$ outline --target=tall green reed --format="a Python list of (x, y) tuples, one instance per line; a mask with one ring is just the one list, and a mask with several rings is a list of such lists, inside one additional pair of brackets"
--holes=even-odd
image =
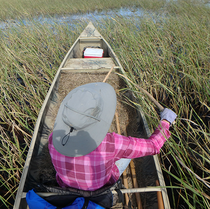
[[(97, 10), (98, 11), (124, 7), (132, 7), (141, 6), (147, 7), (148, 4), (145, 4), (146, 0), (142, 1), (134, 0), (126, 1), (128, 0), (109, 0), (105, 1), (101, 0), (90, 0), (86, 1), (80, 0), (75, 1), (73, 0), (65, 0), (61, 1), (57, 0), (38, 0), (34, 1), (28, 0), (21, 0), (17, 1), (13, 0), (3, 1), (5, 0), (0, 0), (1, 9), (0, 16), (0, 20), (14, 19), (19, 18), (27, 17), (31, 17), (43, 15), (62, 15), (67, 14), (84, 13), (93, 11)], [(153, 0), (153, 3), (156, 2), (156, 8), (162, 6), (165, 0)], [(150, 6), (151, 8), (151, 3)]]
[[(117, 19), (113, 22), (109, 22), (107, 28), (107, 38), (117, 54), (126, 71), (126, 76), (152, 94), (163, 105), (174, 110), (178, 115), (176, 124), (171, 128), (172, 136), (165, 145), (160, 154), (160, 158), (167, 182), (170, 186), (178, 185), (183, 188), (179, 190), (175, 189), (168, 190), (172, 200), (172, 208), (178, 208), (182, 205), (191, 208), (209, 208), (210, 203), (209, 186), (210, 188), (209, 174), (210, 160), (209, 119), (210, 115), (209, 72), (209, 48), (210, 44), (209, 39), (210, 25), (209, 16), (200, 16), (200, 8), (198, 8), (198, 12), (196, 16), (190, 12), (185, 14), (181, 12), (176, 16), (177, 10), (166, 18), (155, 18), (156, 21), (150, 17), (144, 17), (137, 20), (130, 20)], [(139, 99), (139, 104), (145, 113), (152, 131), (157, 126), (159, 119), (157, 109), (145, 95), (133, 87), (133, 91)], [(202, 10), (203, 15), (208, 14), (209, 10)], [(191, 3), (188, 7), (192, 7)], [(193, 7), (195, 11), (197, 7)]]
[(0, 138), (0, 184), (0, 206), (12, 207), (26, 157), (27, 152), (33, 132), (34, 127), (38, 114), (50, 85), (59, 66), (67, 51), (75, 39), (77, 34), (81, 30), (79, 26), (73, 29), (67, 26), (64, 27), (59, 25), (52, 26), (48, 24), (40, 25), (32, 22), (29, 28), (23, 25), (5, 30), (1, 31), (0, 54), (1, 59), (0, 72), (0, 77), (1, 81), (0, 86)]

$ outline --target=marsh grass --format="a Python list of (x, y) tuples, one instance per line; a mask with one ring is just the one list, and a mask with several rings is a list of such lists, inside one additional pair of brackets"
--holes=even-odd
[[(163, 106), (173, 109), (179, 116), (171, 130), (172, 135), (161, 151), (160, 158), (166, 181), (171, 188), (169, 192), (172, 208), (210, 208), (210, 182), (209, 178), (210, 162), (209, 124), (210, 110), (210, 100), (209, 71), (210, 67), (209, 52), (209, 45), (210, 19), (209, 10), (201, 5), (194, 7), (192, 2), (175, 1), (162, 8), (162, 14), (167, 14), (167, 18), (161, 18), (160, 14), (154, 14), (153, 18), (157, 16), (156, 22), (150, 15), (141, 18), (129, 19), (118, 17), (94, 23), (106, 40), (110, 43), (120, 60), (125, 70), (125, 75), (153, 95)], [(46, 94), (57, 70), (67, 51), (87, 24), (83, 22), (76, 22), (74, 28), (64, 25), (38, 24), (32, 20), (31, 26), (27, 27), (22, 24), (18, 27), (5, 29), (0, 32), (0, 64), (0, 138), (0, 182), (0, 206), (10, 208), (12, 207), (19, 182), (36, 119)], [(138, 104), (146, 114), (151, 131), (157, 126), (159, 119), (157, 107), (140, 91), (128, 83), (129, 88), (133, 91), (138, 99)]]
[(60, 15), (80, 13), (84, 13), (94, 11), (96, 10), (99, 11), (124, 7), (141, 7), (149, 9), (157, 9), (162, 7), (166, 1), (164, 0), (150, 0), (149, 4), (147, 0), (140, 1), (136, 0), (129, 0), (131, 1), (123, 0), (105, 0), (107, 1), (99, 0), (90, 0), (86, 1), (80, 0), (75, 1), (73, 0), (65, 0), (61, 1), (57, 0), (38, 0), (34, 1), (28, 0), (18, 0), (20, 1), (13, 0), (3, 1), (5, 0), (0, 0), (1, 9), (0, 16), (0, 20), (14, 19), (19, 18), (31, 17), (43, 15)]
[[(121, 61), (126, 72), (126, 76), (149, 92), (164, 106), (170, 108), (176, 112), (178, 116), (176, 123), (172, 128), (172, 136), (165, 145), (161, 151), (160, 158), (168, 185), (172, 186), (177, 185), (182, 187), (182, 189), (170, 189), (169, 194), (171, 198), (172, 208), (210, 208), (210, 183), (209, 178), (210, 160), (210, 137), (209, 130), (210, 114), (209, 109), (210, 99), (209, 68), (210, 70), (209, 49), (210, 44), (209, 35), (210, 30), (209, 17), (209, 10), (195, 7), (190, 3), (189, 7), (195, 10), (188, 13), (184, 10), (172, 14), (163, 19), (159, 18), (155, 23), (150, 17), (143, 17), (138, 21), (130, 20), (122, 21), (118, 19), (113, 23), (109, 23), (109, 34), (108, 39)], [(129, 84), (138, 98), (140, 107), (144, 110), (152, 131), (157, 126), (159, 119), (157, 108), (144, 94), (140, 92), (133, 86)], [(115, 28), (110, 26), (111, 24), (115, 24)]]
[(27, 152), (33, 132), (34, 125), (46, 94), (57, 69), (66, 52), (72, 44), (80, 30), (76, 28), (72, 31), (68, 26), (64, 27), (57, 25), (54, 28), (49, 25), (45, 25), (41, 26), (34, 23), (30, 28), (23, 26), (16, 28), (12, 28), (1, 32), (0, 55), (1, 59), (0, 74), (1, 81), (0, 88), (1, 97), (0, 102), (0, 135), (1, 139), (0, 146), (0, 178), (1, 184), (0, 188), (1, 202), (1, 206), (11, 207), (14, 201), (15, 195), (19, 182), (26, 157)]

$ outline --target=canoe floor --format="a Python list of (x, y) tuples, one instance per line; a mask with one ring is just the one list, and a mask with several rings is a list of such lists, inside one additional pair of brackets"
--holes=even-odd
[[(47, 182), (55, 179), (55, 171), (51, 162), (50, 156), (48, 151), (47, 144), (49, 134), (52, 132), (56, 116), (61, 102), (64, 98), (70, 91), (78, 86), (88, 83), (93, 82), (102, 82), (104, 79), (107, 73), (73, 73), (68, 71), (64, 71), (60, 77), (60, 85), (59, 85), (55, 95), (52, 99), (47, 113), (42, 132), (41, 137), (41, 143), (44, 145), (40, 151), (39, 149), (39, 160), (37, 169), (39, 172), (38, 178), (40, 182)], [(130, 94), (127, 90), (122, 90), (125, 86), (124, 81), (122, 81), (116, 73), (112, 73), (106, 82), (112, 85), (116, 91), (117, 97), (117, 111), (119, 119), (119, 123), (122, 135), (129, 135), (135, 137), (144, 137), (143, 125), (141, 126), (141, 122), (139, 118), (136, 110), (133, 105), (129, 101), (129, 99), (132, 99)], [(151, 186), (155, 186), (155, 180), (157, 177), (151, 174), (152, 165), (154, 164), (153, 158), (151, 156), (147, 158), (147, 165), (143, 165), (146, 161), (142, 158), (136, 159), (134, 160), (136, 172), (137, 179), (139, 187)], [(141, 196), (143, 208), (158, 208), (153, 206), (157, 203), (156, 198), (156, 192), (151, 193), (142, 193)], [(127, 170), (127, 174), (128, 184), (129, 188), (133, 188), (132, 183), (131, 174), (128, 166)], [(112, 124), (110, 128), (109, 132), (117, 132), (116, 118), (114, 117)], [(136, 208), (135, 194), (130, 195), (132, 205)], [(122, 208), (122, 204), (118, 204), (112, 208)], [(153, 199), (155, 201), (150, 201)]]

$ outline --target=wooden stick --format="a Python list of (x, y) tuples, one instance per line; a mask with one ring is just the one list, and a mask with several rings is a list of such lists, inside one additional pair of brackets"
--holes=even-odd
[[(123, 183), (126, 188), (128, 188), (128, 186), (127, 175), (126, 170), (125, 170), (122, 175), (123, 177)], [(129, 203), (129, 198), (127, 193), (125, 193), (125, 204), (128, 205)]]
[(115, 115), (116, 122), (117, 130), (118, 134), (121, 134), (120, 126), (119, 121), (118, 112), (116, 110)]
[(107, 74), (104, 80), (103, 81), (103, 82), (107, 82), (106, 81), (114, 68), (115, 65), (113, 65), (109, 72)]
[[(164, 205), (163, 201), (162, 192), (161, 191), (157, 191), (158, 207), (158, 209), (164, 209)], [(159, 182), (160, 181), (156, 180), (156, 186), (160, 186)]]
[[(128, 186), (127, 175), (126, 170), (125, 170), (122, 175), (123, 179), (123, 183), (126, 188), (128, 188)], [(116, 120), (117, 130), (118, 134), (121, 134), (119, 122), (118, 113), (116, 110), (115, 115)], [(129, 202), (129, 198), (127, 193), (126, 192), (125, 197), (126, 204), (127, 206)]]
[[(134, 188), (138, 188), (138, 185), (136, 177), (136, 173), (134, 163), (132, 159), (130, 163), (131, 175), (132, 173), (133, 186)], [(143, 209), (140, 195), (139, 193), (135, 193), (137, 203), (138, 209)]]

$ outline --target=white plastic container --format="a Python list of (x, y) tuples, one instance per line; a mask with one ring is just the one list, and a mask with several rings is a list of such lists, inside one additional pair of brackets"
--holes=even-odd
[(84, 58), (102, 58), (103, 56), (103, 49), (95, 48), (86, 48), (84, 52)]

